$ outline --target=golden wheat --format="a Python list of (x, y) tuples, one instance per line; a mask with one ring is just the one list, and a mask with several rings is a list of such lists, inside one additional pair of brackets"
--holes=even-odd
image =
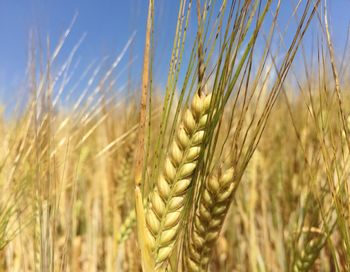
[(201, 151), (201, 147), (204, 137), (205, 129), (208, 117), (207, 110), (210, 104), (211, 95), (201, 95), (195, 94), (190, 108), (185, 111), (181, 121), (177, 129), (175, 137), (171, 145), (166, 158), (163, 170), (159, 177), (155, 188), (150, 197), (150, 207), (146, 217), (147, 226), (149, 235), (148, 242), (153, 254), (157, 268), (160, 267), (165, 260), (169, 257), (173, 249), (180, 222), (181, 211), (183, 207), (186, 193), (190, 185), (192, 176), (196, 168), (199, 155)]
[(185, 260), (188, 271), (206, 271), (208, 266), (213, 246), (219, 236), (220, 231), (225, 217), (230, 204), (230, 200), (234, 189), (234, 171), (232, 167), (223, 172), (220, 170), (215, 172), (208, 178), (200, 198), (198, 206), (195, 213), (192, 226), (187, 241)]

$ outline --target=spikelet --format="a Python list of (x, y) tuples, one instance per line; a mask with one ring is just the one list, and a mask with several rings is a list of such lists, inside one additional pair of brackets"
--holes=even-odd
[(214, 244), (218, 238), (222, 225), (230, 204), (231, 197), (235, 187), (234, 181), (234, 172), (232, 167), (223, 172), (216, 171), (208, 178), (205, 184), (205, 187), (200, 197), (198, 205), (196, 209), (193, 221), (188, 238), (185, 242), (185, 249), (186, 249), (184, 261), (187, 268), (186, 271), (207, 271), (208, 266)]
[(197, 165), (203, 139), (208, 116), (207, 112), (210, 104), (211, 95), (201, 95), (195, 94), (190, 108), (185, 110), (165, 160), (163, 169), (157, 181), (155, 188), (150, 197), (150, 207), (146, 215), (146, 220), (148, 232), (148, 244), (154, 258), (157, 270), (162, 267), (172, 252), (178, 232), (181, 212), (184, 205), (185, 197), (187, 191), (190, 185), (193, 174)]

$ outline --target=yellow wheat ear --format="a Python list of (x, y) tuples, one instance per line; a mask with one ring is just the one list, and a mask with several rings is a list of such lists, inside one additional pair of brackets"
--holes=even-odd
[(189, 240), (186, 240), (186, 255), (184, 260), (188, 271), (207, 271), (213, 245), (219, 236), (220, 231), (225, 217), (230, 204), (231, 197), (235, 187), (234, 181), (234, 172), (233, 168), (230, 168), (223, 172), (217, 171), (209, 177), (205, 185), (205, 187), (200, 197), (199, 203), (195, 214), (193, 223), (190, 231)]
[(148, 244), (151, 249), (157, 268), (162, 266), (170, 255), (173, 249), (177, 235), (180, 221), (180, 217), (184, 204), (185, 196), (191, 182), (192, 177), (197, 165), (208, 117), (207, 113), (210, 103), (211, 95), (200, 95), (196, 93), (194, 97), (190, 108), (186, 109), (179, 124), (173, 141), (167, 154), (162, 172), (158, 178), (155, 188), (150, 197), (150, 206), (146, 216), (146, 221), (148, 233)]

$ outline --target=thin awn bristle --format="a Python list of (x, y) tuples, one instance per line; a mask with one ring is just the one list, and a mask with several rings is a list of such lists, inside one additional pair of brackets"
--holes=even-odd
[(185, 260), (188, 271), (207, 271), (207, 267), (209, 263), (213, 246), (217, 239), (218, 239), (221, 228), (231, 202), (231, 197), (235, 187), (234, 178), (234, 173), (233, 168), (230, 168), (223, 172), (217, 171), (208, 178), (206, 182), (205, 187), (200, 197), (199, 203), (195, 213), (188, 240), (186, 240), (186, 255), (184, 259)]
[(146, 220), (149, 236), (148, 243), (151, 250), (157, 267), (162, 266), (172, 252), (175, 243), (179, 225), (181, 211), (184, 205), (184, 201), (186, 193), (190, 185), (193, 174), (197, 165), (206, 126), (208, 116), (207, 112), (210, 104), (211, 95), (200, 95), (196, 93), (193, 99), (191, 107), (185, 111), (177, 130), (165, 160), (164, 168), (157, 181), (155, 188), (150, 197), (150, 207), (146, 216)]

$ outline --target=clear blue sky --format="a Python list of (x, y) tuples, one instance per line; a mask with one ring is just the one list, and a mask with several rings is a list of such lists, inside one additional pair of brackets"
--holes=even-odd
[[(37, 40), (45, 41), (46, 37), (50, 36), (52, 44), (56, 44), (61, 35), (71, 22), (76, 12), (78, 16), (72, 31), (62, 52), (63, 56), (68, 54), (74, 45), (86, 31), (87, 35), (76, 56), (81, 57), (80, 67), (86, 67), (92, 60), (101, 59), (105, 56), (115, 56), (120, 52), (132, 33), (136, 31), (135, 45), (132, 54), (135, 58), (131, 71), (134, 78), (139, 80), (139, 76), (143, 51), (144, 34), (147, 6), (147, 0), (0, 0), (0, 99), (7, 99), (20, 84), (24, 82), (24, 76), (27, 60), (30, 29), (35, 29), (37, 34)], [(178, 9), (179, 0), (156, 0), (157, 17), (156, 26), (157, 55), (155, 69), (156, 81), (164, 81), (166, 75)], [(333, 34), (339, 51), (345, 39), (350, 20), (350, 0), (328, 0), (331, 11), (331, 19)], [(128, 74), (126, 70), (119, 79), (125, 83)], [(125, 67), (129, 57), (128, 53), (119, 70)], [(194, 35), (196, 28), (192, 27), (189, 35)], [(287, 1), (296, 3), (296, 0), (282, 0)]]

